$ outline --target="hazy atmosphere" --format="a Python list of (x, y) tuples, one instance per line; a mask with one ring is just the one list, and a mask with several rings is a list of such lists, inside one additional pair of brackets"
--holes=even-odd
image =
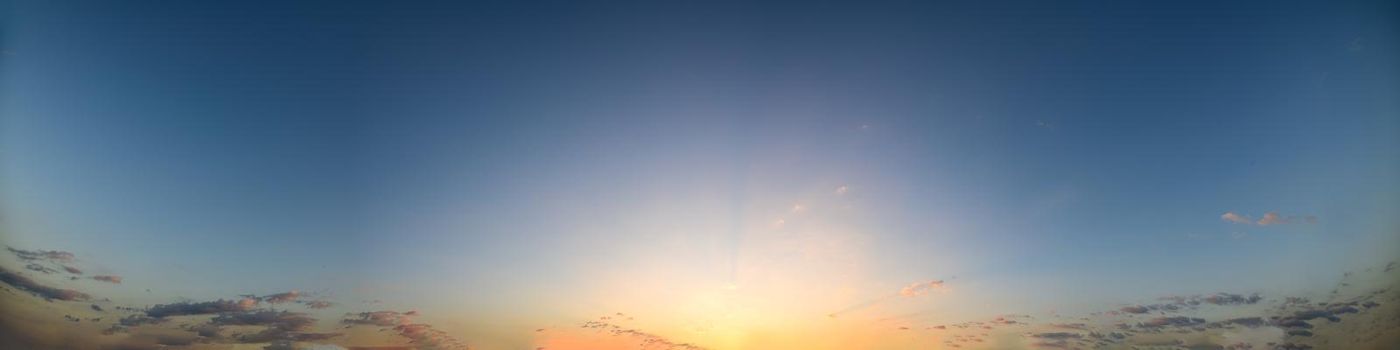
[(560, 2), (0, 1), (0, 344), (3, 349), (520, 349), (526, 350), (961, 349), (1400, 349), (1400, 7), (1395, 1), (1253, 1)]

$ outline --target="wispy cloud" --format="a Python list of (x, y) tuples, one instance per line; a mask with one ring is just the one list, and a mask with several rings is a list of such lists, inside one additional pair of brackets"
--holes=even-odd
[(15, 272), (0, 267), (0, 281), (48, 300), (59, 300), (70, 301), (87, 300), (91, 298), (88, 294), (73, 290), (56, 288), (43, 285), (27, 277)]
[(74, 256), (72, 253), (63, 251), (27, 250), (18, 249), (11, 247), (7, 247), (8, 250), (13, 253), (19, 258), (26, 261), (42, 260), (47, 261), (65, 263), (73, 262)]
[(928, 293), (929, 291), (946, 289), (944, 280), (933, 280), (926, 282), (917, 282), (901, 288), (898, 292), (852, 305), (827, 315), (829, 318), (835, 318), (844, 314), (867, 308), (899, 297), (912, 297)]
[(899, 296), (911, 297), (923, 294), (933, 290), (939, 290), (944, 288), (944, 280), (934, 280), (932, 281), (915, 283), (905, 287), (899, 291)]
[(110, 275), (97, 275), (90, 277), (94, 280), (106, 282), (116, 284), (122, 284), (122, 277), (118, 276)]
[(395, 326), (411, 322), (411, 315), (394, 311), (375, 311), (373, 312), (363, 312), (351, 315), (351, 317), (341, 320), (342, 324), (353, 325)]
[(1238, 214), (1234, 212), (1227, 212), (1221, 215), (1222, 220), (1228, 222), (1238, 224), (1266, 226), (1288, 224), (1313, 224), (1317, 222), (1317, 217), (1312, 215), (1282, 215), (1276, 212), (1271, 211), (1264, 214), (1260, 219), (1256, 220), (1247, 215)]
[(1249, 217), (1232, 212), (1227, 212), (1221, 215), (1221, 219), (1228, 222), (1240, 224), (1250, 224), (1254, 221)]
[(274, 294), (258, 297), (257, 300), (274, 304), (296, 301), (301, 295), (300, 291), (295, 290), (287, 292)]
[(335, 304), (329, 301), (319, 300), (314, 300), (308, 301), (301, 302), (309, 308), (314, 309), (324, 309), (329, 308), (335, 305)]

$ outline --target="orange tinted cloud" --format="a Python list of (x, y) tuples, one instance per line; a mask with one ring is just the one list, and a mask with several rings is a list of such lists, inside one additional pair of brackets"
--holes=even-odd
[(122, 284), (122, 277), (118, 276), (110, 275), (98, 275), (91, 278), (98, 281), (108, 282), (116, 284)]
[(1228, 222), (1242, 224), (1250, 224), (1254, 222), (1251, 218), (1232, 212), (1227, 212), (1221, 215), (1221, 219)]
[(912, 284), (903, 288), (899, 291), (899, 295), (906, 297), (910, 297), (924, 294), (932, 290), (944, 288), (944, 281), (940, 280), (933, 280), (933, 281), (917, 283)]

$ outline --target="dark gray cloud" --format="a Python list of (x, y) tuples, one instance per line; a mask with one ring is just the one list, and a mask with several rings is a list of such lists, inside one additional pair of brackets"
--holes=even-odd
[(1079, 339), (1083, 338), (1083, 334), (1068, 332), (1047, 332), (1045, 333), (1041, 333), (1033, 334), (1032, 337), (1043, 339), (1061, 340), (1064, 339)]
[(217, 325), (208, 323), (203, 323), (205, 324), (189, 325), (185, 326), (185, 329), (195, 333), (201, 337), (216, 339), (222, 338), (221, 332), (222, 328)]
[(149, 317), (161, 318), (172, 316), (195, 315), (204, 315), (217, 314), (231, 312), (239, 312), (252, 310), (256, 305), (256, 300), (249, 299), (233, 300), (225, 300), (221, 299), (216, 301), (202, 302), (196, 303), (186, 302), (156, 305), (147, 310), (146, 313)]
[(57, 300), (72, 301), (87, 300), (91, 298), (88, 294), (73, 290), (54, 288), (40, 284), (31, 279), (16, 272), (13, 272), (0, 267), (0, 281), (48, 300)]
[(1118, 312), (1133, 314), (1144, 314), (1152, 312), (1176, 312), (1185, 310), (1194, 309), (1204, 304), (1225, 306), (1234, 305), (1243, 305), (1256, 304), (1264, 299), (1257, 294), (1246, 295), (1227, 293), (1219, 293), (1212, 295), (1204, 296), (1200, 295), (1163, 297), (1159, 299), (1170, 302), (1165, 303), (1142, 305), (1135, 305), (1119, 308)]
[(315, 324), (316, 320), (306, 314), (286, 311), (262, 310), (258, 311), (234, 312), (222, 313), (210, 320), (211, 324), (222, 326), (267, 326), (292, 331), (299, 331), (308, 329)]
[(323, 309), (331, 307), (335, 305), (334, 303), (328, 301), (320, 300), (315, 300), (311, 301), (307, 301), (301, 302), (309, 308), (314, 309)]
[(1262, 300), (1263, 298), (1257, 294), (1245, 296), (1237, 294), (1221, 293), (1220, 293), (1199, 299), (1203, 302), (1216, 305), (1236, 305), (1255, 304)]
[(1337, 322), (1341, 321), (1341, 316), (1347, 314), (1360, 313), (1364, 307), (1368, 309), (1375, 306), (1366, 306), (1370, 304), (1380, 305), (1368, 300), (1367, 302), (1355, 301), (1325, 304), (1300, 304), (1307, 309), (1295, 311), (1291, 316), (1278, 317), (1273, 321), (1274, 325), (1287, 329), (1291, 332), (1295, 330), (1304, 330), (1314, 328), (1309, 322), (1316, 319), (1325, 319), (1333, 322)]
[(1034, 347), (1043, 348), (1076, 348), (1086, 344), (1086, 340), (1084, 334), (1069, 332), (1047, 332), (1043, 333), (1031, 334), (1031, 337), (1038, 340), (1030, 344)]
[(122, 277), (118, 276), (110, 275), (98, 275), (90, 277), (94, 280), (111, 283), (116, 284), (122, 284)]
[(1263, 318), (1259, 317), (1242, 317), (1240, 318), (1234, 318), (1219, 322), (1220, 324), (1225, 325), (1236, 325), (1248, 327), (1252, 327), (1250, 328), (1266, 325), (1267, 323)]
[(234, 337), (237, 341), (245, 343), (260, 343), (286, 341), (307, 341), (327, 339), (342, 335), (338, 333), (322, 333), (308, 332), (316, 323), (316, 319), (302, 313), (283, 311), (262, 310), (258, 311), (232, 312), (221, 314), (210, 320), (209, 324), (217, 326), (262, 326), (267, 327), (261, 332), (250, 334), (241, 334)]
[(71, 252), (55, 251), (33, 250), (35, 251), (17, 249), (7, 246), (8, 250), (13, 253), (19, 258), (26, 261), (32, 261), (41, 260), (45, 261), (67, 263), (73, 261), (74, 256)]
[(129, 315), (119, 320), (119, 324), (122, 326), (138, 326), (148, 324), (156, 324), (165, 322), (167, 320), (160, 318), (155, 318), (145, 315), (136, 314), (138, 315)]
[(25, 266), (26, 269), (37, 272), (47, 274), (58, 272), (53, 269), (43, 265), (36, 263), (30, 263)]
[(1133, 314), (1142, 314), (1151, 311), (1146, 307), (1139, 305), (1134, 305), (1136, 306), (1131, 306), (1120, 308), (1121, 312)]

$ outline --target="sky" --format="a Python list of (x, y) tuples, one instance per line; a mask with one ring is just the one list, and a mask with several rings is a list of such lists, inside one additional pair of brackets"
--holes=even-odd
[[(1341, 271), (1385, 264), (1400, 253), (1400, 8), (1384, 1), (958, 2), (454, 2), (84, 2), (12, 1), (0, 6), (0, 241), (13, 248), (69, 251), (126, 281), (103, 292), (136, 305), (303, 291), (351, 305), (419, 311), (438, 328), (486, 348), (567, 347), (568, 339), (544, 338), (535, 329), (568, 326), (618, 312), (634, 316), (649, 333), (720, 350), (805, 342), (899, 348), (905, 339), (866, 329), (892, 318), (901, 322), (952, 323), (1017, 312), (1082, 313), (1170, 294), (1300, 292), (1330, 286)], [(900, 292), (934, 280), (934, 289)]]

